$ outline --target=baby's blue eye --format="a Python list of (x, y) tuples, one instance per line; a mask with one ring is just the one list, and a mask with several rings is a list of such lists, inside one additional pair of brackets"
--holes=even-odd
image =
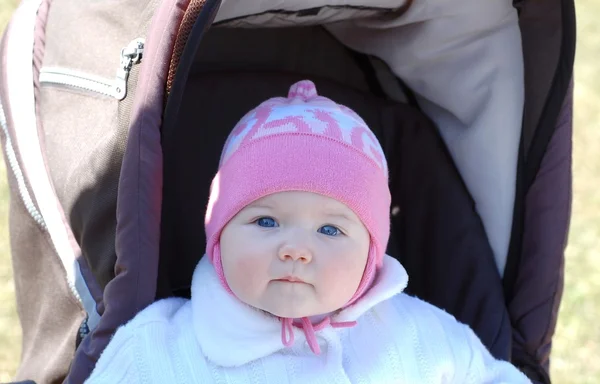
[(342, 232), (337, 227), (330, 225), (325, 225), (320, 228), (319, 228), (318, 232), (324, 234), (328, 236), (337, 236), (341, 234)]
[(256, 220), (257, 225), (261, 226), (262, 227), (268, 227), (266, 228), (276, 227), (278, 226), (277, 222), (272, 218), (268, 217), (263, 217)]

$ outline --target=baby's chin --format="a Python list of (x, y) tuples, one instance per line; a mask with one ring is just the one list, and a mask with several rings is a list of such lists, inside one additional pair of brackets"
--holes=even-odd
[(265, 310), (265, 312), (272, 315), (276, 317), (285, 318), (290, 318), (294, 319), (299, 318), (315, 316), (319, 315), (319, 313), (315, 313), (315, 311), (288, 310), (283, 310), (274, 309), (270, 310)]
[(297, 319), (306, 317), (321, 316), (335, 312), (339, 309), (338, 307), (330, 308), (332, 309), (326, 308), (321, 305), (299, 305), (295, 306), (285, 305), (269, 305), (254, 306), (263, 312), (279, 318), (288, 318)]
[(266, 290), (260, 291), (254, 291), (254, 295), (249, 295), (248, 291), (240, 293), (237, 297), (246, 304), (268, 314), (281, 318), (290, 318), (297, 319), (307, 317), (320, 316), (333, 313), (339, 311), (350, 299), (350, 297), (334, 296), (320, 296), (316, 294), (314, 288), (306, 289), (304, 286), (289, 290), (289, 287), (284, 288), (268, 285)]

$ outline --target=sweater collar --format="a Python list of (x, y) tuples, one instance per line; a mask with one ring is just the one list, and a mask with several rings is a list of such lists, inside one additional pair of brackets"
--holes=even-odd
[[(194, 331), (201, 348), (206, 357), (215, 364), (226, 367), (239, 366), (272, 354), (286, 347), (282, 343), (282, 324), (279, 318), (245, 304), (226, 291), (221, 284), (208, 258), (203, 257), (194, 271), (191, 290), (192, 294), (191, 302)], [(386, 255), (373, 285), (360, 299), (350, 306), (331, 316), (331, 323), (343, 323), (356, 321), (365, 313), (378, 304), (403, 291), (408, 283), (408, 277), (406, 271), (396, 259)], [(291, 331), (294, 332), (294, 338), (297, 342), (307, 339), (302, 331), (294, 327)]]

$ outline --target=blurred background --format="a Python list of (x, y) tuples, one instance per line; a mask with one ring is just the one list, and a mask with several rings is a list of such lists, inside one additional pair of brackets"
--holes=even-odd
[[(552, 376), (555, 383), (600, 384), (600, 256), (600, 166), (600, 24), (597, 19), (600, 15), (600, 0), (576, 0), (578, 23), (578, 40), (575, 70), (574, 163), (574, 191), (573, 214), (566, 258), (566, 283), (552, 355)], [(5, 165), (0, 157), (0, 382), (10, 381), (18, 366), (20, 357), (20, 327), (15, 305), (8, 231), (8, 195)], [(19, 0), (0, 0), (0, 31), (3, 31)]]

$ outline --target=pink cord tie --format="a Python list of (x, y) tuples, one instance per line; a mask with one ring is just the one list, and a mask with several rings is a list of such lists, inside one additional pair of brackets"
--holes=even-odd
[[(304, 333), (311, 351), (317, 355), (320, 355), (321, 350), (317, 340), (315, 332), (317, 332), (329, 326), (333, 328), (347, 328), (355, 326), (357, 323), (356, 321), (340, 322), (332, 322), (329, 316), (314, 326), (313, 325), (308, 317), (303, 317), (301, 320), (301, 325), (297, 327), (302, 329)], [(293, 320), (290, 318), (282, 318), (282, 342), (284, 346), (289, 347), (294, 344)]]

